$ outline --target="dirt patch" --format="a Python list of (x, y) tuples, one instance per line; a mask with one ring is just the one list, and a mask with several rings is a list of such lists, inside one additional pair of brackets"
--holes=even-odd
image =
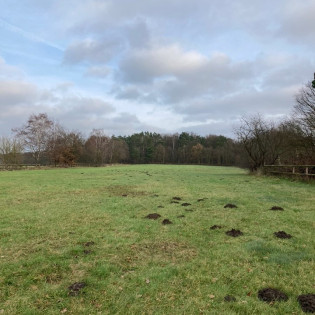
[(204, 201), (209, 198), (201, 198), (196, 201), (198, 202)]
[(195, 210), (189, 209), (185, 209), (186, 212), (193, 212)]
[(149, 214), (144, 218), (156, 220), (157, 219), (161, 217), (162, 216), (157, 213), (151, 213), (153, 214)]
[(239, 230), (233, 229), (231, 230), (226, 232), (226, 236), (227, 235), (234, 237), (237, 237), (243, 235), (243, 233)]
[(292, 235), (285, 233), (287, 232), (281, 231), (277, 231), (279, 232), (275, 232), (274, 235), (278, 238), (284, 239), (288, 239), (292, 238)]
[(258, 291), (258, 298), (263, 301), (265, 302), (269, 302), (282, 301), (286, 301), (288, 300), (288, 296), (283, 292), (277, 289), (271, 288), (265, 288)]
[(176, 196), (171, 199), (179, 201), (183, 199), (180, 197), (176, 197)]
[(84, 282), (78, 282), (74, 283), (68, 287), (70, 297), (71, 296), (75, 296), (79, 295), (81, 290), (85, 287), (86, 287), (86, 283)]
[(276, 206), (272, 206), (274, 207), (270, 208), (270, 210), (279, 211), (283, 211), (284, 209), (282, 207)]
[(238, 207), (234, 204), (231, 204), (229, 203), (225, 205), (224, 208), (236, 208)]
[(163, 225), (174, 224), (168, 219), (164, 219), (162, 222)]
[(158, 208), (164, 208), (164, 206), (160, 205), (159, 204)]
[(219, 225), (214, 225), (210, 227), (211, 230), (220, 229), (223, 227)]
[(181, 205), (185, 207), (188, 206), (192, 205), (189, 203), (182, 203)]
[(171, 203), (175, 204), (179, 204), (179, 202), (174, 200), (172, 200)]
[(93, 246), (91, 245), (95, 245), (95, 242), (94, 241), (90, 241), (85, 243), (84, 242), (83, 246), (88, 247)]
[(177, 218), (184, 218), (186, 216), (184, 215), (181, 215), (177, 216)]
[(310, 313), (315, 313), (315, 294), (307, 294), (303, 295), (299, 295), (297, 299), (303, 311), (303, 312)]
[(233, 296), (228, 295), (224, 297), (224, 301), (227, 302), (236, 302), (236, 298)]

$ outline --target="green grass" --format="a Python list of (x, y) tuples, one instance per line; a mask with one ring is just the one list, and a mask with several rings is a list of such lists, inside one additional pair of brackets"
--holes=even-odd
[[(300, 314), (301, 310), (296, 299), (299, 294), (314, 293), (315, 247), (314, 222), (315, 187), (313, 183), (309, 184), (282, 179), (250, 176), (240, 169), (219, 167), (142, 165), (99, 168), (83, 168), (4, 172), (0, 174), (0, 313), (7, 314), (240, 314)], [(270, 305), (257, 299), (257, 290), (270, 286), (282, 290), (288, 294), (290, 300)], [(78, 296), (69, 296), (68, 287), (75, 282), (85, 282), (86, 286)], [(225, 232), (233, 228), (239, 229), (245, 234), (237, 238), (228, 237)], [(272, 233), (283, 230), (292, 235), (292, 239), (276, 239)], [(185, 207), (170, 202), (175, 195), (193, 205)], [(144, 219), (146, 215), (157, 211), (162, 217), (157, 221)], [(238, 301), (229, 303), (223, 301), (225, 295), (234, 295)], [(226, 203), (237, 203), (238, 209), (223, 209)], [(286, 211), (269, 211), (273, 205), (282, 206)], [(166, 217), (174, 223), (164, 226), (160, 223)], [(221, 230), (209, 230), (215, 224), (224, 226)], [(88, 248), (83, 245), (90, 240), (96, 243)], [(198, 198), (208, 198), (198, 203)], [(92, 250), (88, 255), (83, 250)]]

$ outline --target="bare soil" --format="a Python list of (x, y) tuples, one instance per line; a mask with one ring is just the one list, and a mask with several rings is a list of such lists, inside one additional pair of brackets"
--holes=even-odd
[(270, 210), (279, 211), (283, 211), (284, 209), (282, 207), (276, 206), (272, 206), (274, 207), (270, 208)]
[(219, 225), (214, 225), (210, 227), (211, 230), (220, 229), (223, 227)]
[(83, 289), (86, 285), (86, 283), (84, 282), (78, 282), (74, 283), (68, 287), (70, 297), (71, 296), (76, 296), (80, 294), (81, 289)]
[(157, 213), (151, 213), (153, 214), (149, 214), (144, 218), (150, 219), (154, 219), (155, 220), (161, 217), (162, 216)]
[(279, 238), (284, 239), (288, 239), (292, 238), (292, 235), (285, 233), (287, 232), (281, 231), (277, 231), (279, 232), (275, 232), (274, 235)]
[(233, 229), (231, 230), (226, 232), (226, 234), (233, 237), (237, 237), (243, 235), (243, 233), (239, 230)]
[(315, 294), (307, 294), (303, 295), (299, 295), (297, 299), (303, 311), (303, 312), (310, 313), (315, 313)]
[(179, 201), (183, 199), (180, 197), (176, 197), (176, 196), (171, 199)]
[(188, 203), (182, 203), (182, 206), (190, 206), (192, 204)]
[(271, 288), (265, 288), (258, 291), (258, 298), (263, 301), (265, 302), (269, 302), (282, 301), (286, 301), (288, 300), (288, 296), (283, 292), (277, 289)]
[(164, 219), (162, 222), (163, 225), (174, 224), (168, 219)]
[(236, 208), (238, 207), (234, 204), (231, 204), (229, 203), (225, 205), (224, 208)]

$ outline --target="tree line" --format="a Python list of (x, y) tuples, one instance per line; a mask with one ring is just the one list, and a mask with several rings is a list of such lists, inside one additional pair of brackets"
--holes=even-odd
[(103, 129), (94, 129), (86, 139), (77, 131), (68, 131), (61, 125), (52, 121), (45, 113), (31, 115), (25, 124), (19, 128), (13, 129), (14, 137), (10, 138), (1, 137), (0, 150), (0, 159), (3, 164), (10, 164), (29, 163), (60, 166), (72, 166), (79, 163), (94, 165), (99, 165), (115, 163), (130, 163), (134, 164), (153, 163), (228, 165), (239, 165), (246, 162), (241, 145), (237, 141), (223, 136), (209, 135), (204, 137), (185, 132), (166, 135), (162, 135), (158, 133), (144, 132), (134, 134), (127, 136), (107, 136)]
[(201, 136), (186, 132), (163, 135), (158, 133), (142, 132), (127, 136), (107, 136), (103, 129), (94, 129), (86, 139), (79, 131), (69, 131), (59, 124), (50, 119), (46, 113), (32, 114), (23, 126), (13, 129), (13, 137), (0, 137), (0, 163), (7, 165), (24, 163), (29, 164), (63, 166), (72, 166), (79, 163), (93, 165), (101, 165), (110, 163), (126, 163), (137, 164), (150, 163), (185, 164), (200, 164), (224, 166), (236, 166), (247, 167), (254, 172), (266, 164), (315, 164), (315, 89), (310, 81), (300, 91), (296, 97), (296, 102), (293, 115), (278, 123), (268, 121), (258, 114), (251, 117), (242, 117), (241, 126), (234, 130), (237, 139), (233, 139), (220, 135), (213, 135)]

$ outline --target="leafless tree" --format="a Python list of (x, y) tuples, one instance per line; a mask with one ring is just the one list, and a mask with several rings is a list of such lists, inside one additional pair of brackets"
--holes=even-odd
[(274, 164), (282, 153), (284, 149), (283, 142), (285, 137), (279, 128), (272, 123), (266, 122), (259, 114), (251, 117), (243, 117), (241, 126), (235, 130), (235, 134), (237, 135), (238, 139), (243, 146), (249, 158), (250, 167), (252, 171), (255, 171), (265, 164)]
[(305, 135), (312, 138), (313, 145), (315, 146), (315, 88), (313, 88), (312, 83), (308, 82), (299, 92), (296, 96), (296, 104), (294, 108), (295, 117), (297, 118)]
[(103, 164), (110, 160), (111, 151), (114, 144), (109, 137), (107, 137), (103, 129), (93, 129), (85, 145), (87, 151), (95, 164)]
[(0, 163), (7, 165), (10, 164), (19, 164), (21, 161), (22, 157), (22, 153), (23, 147), (21, 143), (18, 139), (14, 138), (2, 137), (0, 139)]
[(31, 153), (33, 157), (36, 164), (39, 164), (43, 154), (45, 152), (51, 133), (53, 123), (48, 117), (46, 113), (41, 113), (37, 115), (34, 114), (30, 116), (26, 124), (21, 127), (22, 128), (17, 128), (12, 130), (15, 134), (17, 138), (19, 138), (25, 149)]

